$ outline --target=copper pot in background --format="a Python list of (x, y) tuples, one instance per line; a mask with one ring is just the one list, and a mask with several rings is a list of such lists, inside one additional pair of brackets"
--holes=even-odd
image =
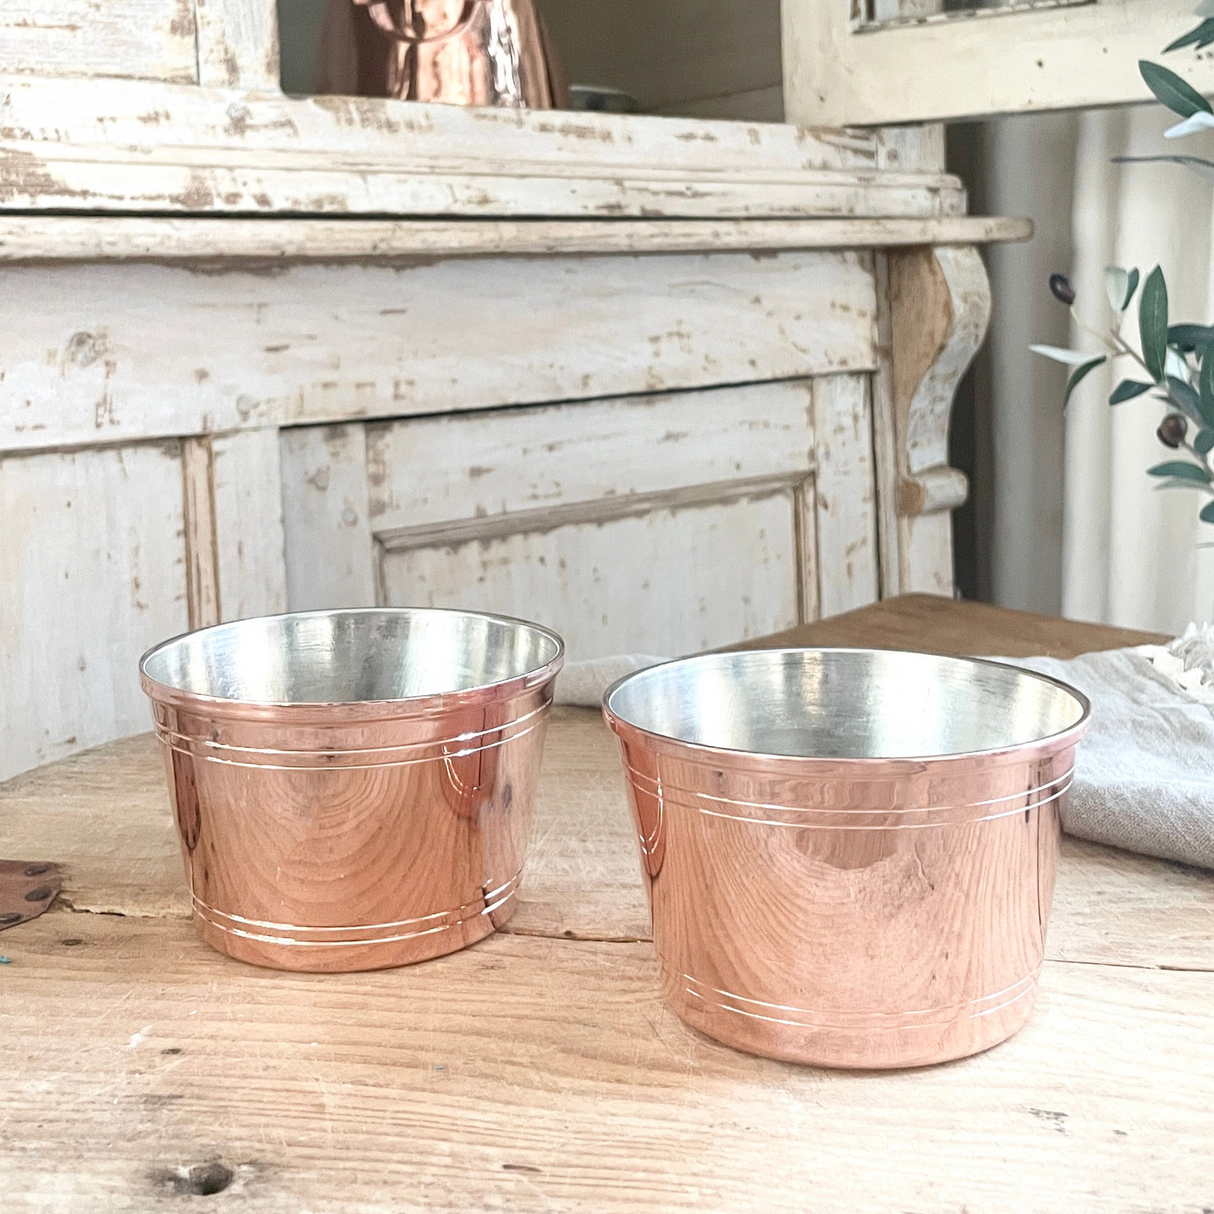
[(1072, 778), (1076, 746), (1087, 727), (1089, 707), (1083, 695), (1054, 680), (999, 663), (872, 650), (785, 650), (706, 655), (653, 667), (617, 682), (604, 697), (604, 714), (619, 740), (651, 906), (654, 939), (666, 1000), (686, 1023), (729, 1045), (779, 1059), (850, 1068), (906, 1067), (962, 1057), (993, 1046), (1023, 1027), (1035, 1003), (1054, 883), (1062, 807)]
[(335, 972), (402, 965), (451, 952), (493, 933), (515, 910), (553, 683), (564, 658), (560, 638), (540, 626), (485, 614), (431, 609), (370, 609), (312, 612), (244, 620), (197, 631), (156, 646), (140, 662), (141, 683), (151, 699), (183, 854), (196, 927), (203, 939), (231, 957), (275, 968)]
[(318, 91), (474, 106), (550, 109), (568, 108), (569, 97), (561, 62), (534, 0), (329, 0), (317, 65)]

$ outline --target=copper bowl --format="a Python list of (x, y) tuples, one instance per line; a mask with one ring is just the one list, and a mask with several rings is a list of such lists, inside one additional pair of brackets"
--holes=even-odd
[(399, 966), (452, 952), (482, 938), (506, 922), (515, 908), (553, 684), (564, 658), (561, 638), (537, 625), (485, 614), (427, 609), (372, 609), (311, 612), (243, 620), (190, 633), (154, 647), (140, 660), (141, 684), (151, 700), (185, 861), (196, 927), (203, 939), (231, 957), (277, 969), (337, 972)]
[(622, 678), (604, 695), (604, 717), (618, 736), (641, 852), (665, 997), (684, 1022), (729, 1045), (775, 1058), (839, 1067), (888, 1068), (934, 1063), (982, 1051), (1022, 1028), (1035, 1002), (1058, 853), (1060, 815), (1090, 711), (1086, 698), (1063, 683), (1001, 663), (887, 651), (830, 649), (733, 652), (675, 661)]

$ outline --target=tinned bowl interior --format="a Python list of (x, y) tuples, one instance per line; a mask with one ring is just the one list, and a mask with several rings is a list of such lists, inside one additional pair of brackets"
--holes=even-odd
[(517, 899), (553, 684), (564, 657), (560, 637), (537, 625), (487, 614), (419, 608), (322, 611), (243, 620), (181, 636), (152, 649), (141, 662), (142, 681), (153, 707), (198, 930), (205, 940), (232, 957), (289, 970), (345, 971), (400, 965), (448, 953), (488, 935), (512, 915)]
[(618, 735), (649, 897), (665, 997), (685, 1022), (721, 1041), (756, 1053), (819, 1065), (877, 1068), (923, 1065), (975, 1053), (1008, 1037), (1026, 1022), (1035, 1000), (1054, 881), (1062, 809), (1073, 777), (1076, 746), (1088, 723), (1089, 705), (1080, 693), (1055, 680), (997, 662), (875, 650), (781, 650), (710, 654), (653, 667), (619, 681), (604, 695), (604, 716)]
[(561, 659), (563, 648), (559, 636), (535, 624), (487, 614), (446, 610), (407, 608), (323, 611), (252, 618), (202, 629), (170, 640), (152, 649), (139, 664), (151, 695), (171, 692), (247, 704), (350, 704), (425, 699), (544, 679)]
[(700, 656), (652, 667), (619, 681), (604, 697), (608, 712), (638, 729), (689, 744), (765, 755), (848, 759), (934, 757), (998, 751), (1042, 741), (1076, 726), (1087, 715), (1087, 701), (1076, 691), (1057, 681), (1001, 663), (907, 652), (851, 649), (815, 650), (744, 651)]

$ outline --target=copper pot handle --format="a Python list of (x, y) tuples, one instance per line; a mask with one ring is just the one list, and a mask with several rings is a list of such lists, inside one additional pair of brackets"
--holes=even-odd
[(371, 18), (382, 31), (395, 39), (417, 45), (433, 43), (449, 39), (458, 35), (468, 28), (474, 14), (477, 0), (466, 0), (457, 22), (448, 30), (430, 37), (419, 37), (410, 30), (402, 29), (395, 24), (389, 11), (387, 0), (354, 0), (354, 3), (365, 5)]

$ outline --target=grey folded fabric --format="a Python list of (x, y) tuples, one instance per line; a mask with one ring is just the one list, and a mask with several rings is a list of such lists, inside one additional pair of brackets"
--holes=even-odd
[[(1064, 830), (1078, 837), (1158, 857), (1214, 869), (1214, 715), (1207, 704), (1209, 688), (1190, 680), (1189, 690), (1151, 662), (1165, 651), (1148, 648), (1104, 651), (1066, 660), (1048, 658), (998, 659), (1058, 678), (1081, 690), (1092, 702), (1092, 726), (1078, 750), (1076, 774), (1064, 818)], [(605, 688), (624, 675), (668, 659), (647, 655), (622, 655), (568, 663), (557, 681), (556, 703), (598, 707)]]
[(1078, 837), (1184, 863), (1214, 868), (1214, 718), (1209, 707), (1153, 665), (1146, 653), (1132, 648), (1087, 654), (1067, 661), (1049, 658), (1000, 659), (1068, 682), (1092, 700), (1092, 726), (1078, 749), (1076, 772), (1063, 822), (1065, 831)]

